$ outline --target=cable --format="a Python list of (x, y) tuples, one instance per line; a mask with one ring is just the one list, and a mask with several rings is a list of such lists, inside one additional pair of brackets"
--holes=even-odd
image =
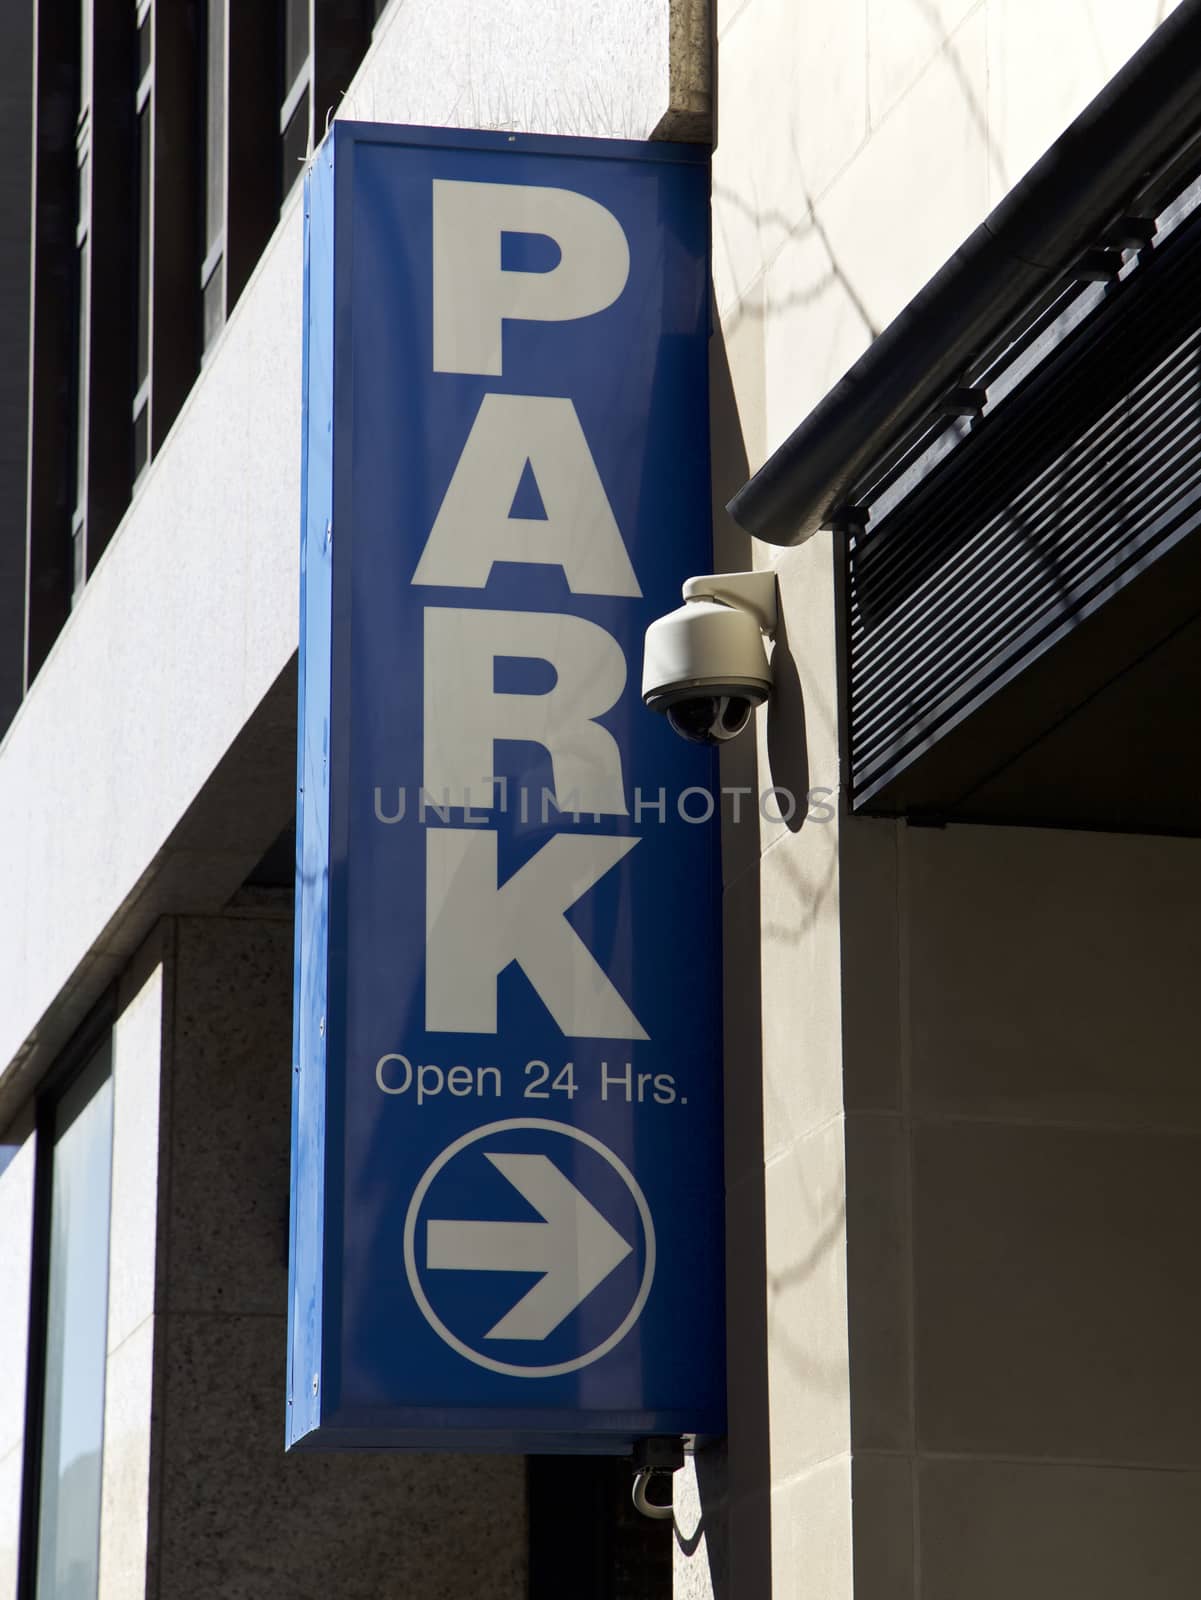
[(657, 1476), (667, 1477), (670, 1483), (672, 1474), (655, 1467), (644, 1467), (635, 1473), (632, 1491), (632, 1499), (635, 1507), (642, 1515), (655, 1520), (671, 1520), (674, 1515), (673, 1503), (669, 1500), (665, 1505), (648, 1500), (646, 1491), (651, 1479)]

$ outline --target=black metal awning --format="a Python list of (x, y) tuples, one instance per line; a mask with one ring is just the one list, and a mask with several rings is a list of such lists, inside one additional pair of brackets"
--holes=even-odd
[(1048, 307), (1034, 337), (989, 385), (983, 409), (947, 424), (927, 450), (873, 499), (869, 521), (842, 535), (846, 716), (854, 808), (915, 816), (1201, 832), (1201, 369), (1201, 181), (1177, 199), (1149, 246), (1110, 281)]

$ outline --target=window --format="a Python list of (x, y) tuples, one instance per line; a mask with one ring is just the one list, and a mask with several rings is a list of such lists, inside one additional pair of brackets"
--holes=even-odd
[(94, 1600), (97, 1595), (107, 1327), (112, 1126), (112, 1084), (109, 1046), (106, 1042), (53, 1105), (39, 1135), (39, 1164), (49, 1145), (49, 1206), (41, 1208), (46, 1269), (39, 1461), (31, 1472), (37, 1491), (34, 1600)]
[(72, 405), (71, 426), (74, 434), (72, 515), (71, 520), (71, 605), (78, 599), (86, 578), (86, 540), (90, 273), (91, 154), (92, 34), (91, 0), (80, 0), (80, 88), (75, 143), (75, 253), (72, 278), (74, 360), (72, 366)]
[(207, 351), (225, 321), (225, 293), (226, 89), (225, 84), (226, 22), (226, 0), (208, 0), (205, 38), (204, 233), (204, 258), (201, 268), (203, 346)]
[(281, 173), (280, 196), (285, 198), (300, 174), (309, 147), (311, 62), (308, 0), (283, 0), (282, 11), (283, 47), (282, 51), (283, 69), (282, 101), (279, 120)]
[(74, 403), (73, 426), (75, 434), (73, 510), (71, 528), (72, 552), (72, 606), (78, 600), (86, 578), (86, 534), (87, 394), (89, 299), (89, 246), (85, 222), (78, 229), (74, 275)]
[(138, 81), (135, 104), (136, 114), (137, 185), (136, 226), (137, 245), (136, 268), (136, 345), (135, 390), (133, 402), (133, 475), (135, 480), (148, 463), (150, 451), (150, 413), (151, 394), (150, 371), (152, 242), (153, 38), (153, 16), (151, 7), (147, 5), (140, 10), (138, 21)]

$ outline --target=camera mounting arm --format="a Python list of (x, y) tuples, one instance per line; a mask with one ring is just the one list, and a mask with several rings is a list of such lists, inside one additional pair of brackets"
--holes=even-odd
[(684, 601), (708, 599), (752, 613), (764, 635), (774, 638), (778, 620), (777, 581), (773, 571), (746, 572), (698, 576), (688, 579), (681, 588)]

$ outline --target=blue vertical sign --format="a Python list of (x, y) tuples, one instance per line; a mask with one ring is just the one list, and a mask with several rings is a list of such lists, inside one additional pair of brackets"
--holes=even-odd
[(724, 1432), (723, 1229), (718, 817), (714, 752), (684, 743), (639, 703), (642, 636), (650, 620), (677, 605), (681, 579), (711, 566), (708, 440), (708, 167), (705, 152), (682, 147), (338, 123), (314, 159), (306, 194), (304, 433), (295, 1075), (288, 1430), (289, 1444), (621, 1452), (642, 1435)]

